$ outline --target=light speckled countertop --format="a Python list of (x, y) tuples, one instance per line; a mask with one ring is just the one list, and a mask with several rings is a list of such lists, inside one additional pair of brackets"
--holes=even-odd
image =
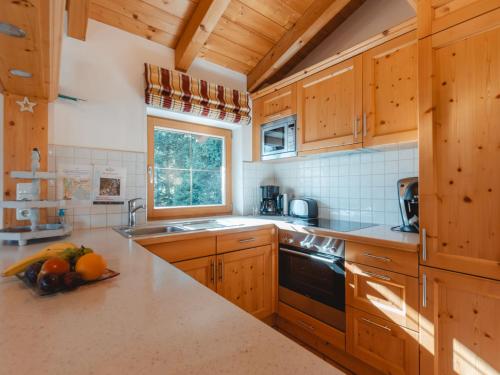
[[(140, 246), (122, 237), (111, 229), (78, 231), (66, 240), (91, 247), (105, 256), (111, 269), (122, 272), (117, 278), (80, 288), (73, 292), (38, 298), (15, 277), (0, 279), (0, 374), (100, 374), (343, 374), (327, 363), (195, 281), (163, 260), (146, 251)], [(42, 248), (46, 244), (36, 244), (21, 248), (0, 244), (0, 269)]]

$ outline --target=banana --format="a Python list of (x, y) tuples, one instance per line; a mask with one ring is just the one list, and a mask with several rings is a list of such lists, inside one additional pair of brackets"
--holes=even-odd
[(61, 242), (48, 245), (43, 249), (38, 252), (19, 261), (10, 266), (3, 271), (1, 275), (5, 277), (15, 275), (25, 270), (30, 265), (39, 261), (43, 261), (48, 259), (48, 258), (61, 255), (65, 253), (67, 249), (77, 249), (77, 246), (75, 244), (68, 242)]

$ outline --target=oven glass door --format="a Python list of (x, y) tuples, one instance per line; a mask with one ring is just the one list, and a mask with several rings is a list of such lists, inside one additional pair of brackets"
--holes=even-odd
[(345, 274), (344, 259), (333, 256), (330, 257), (291, 248), (281, 245), (279, 253), (279, 285), (283, 287), (310, 298), (321, 303), (345, 312)]
[(271, 154), (286, 151), (286, 126), (279, 126), (279, 127), (268, 129), (263, 130), (263, 150), (264, 154)]

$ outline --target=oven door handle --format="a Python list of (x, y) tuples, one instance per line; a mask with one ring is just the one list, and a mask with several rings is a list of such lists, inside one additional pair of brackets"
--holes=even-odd
[(323, 257), (305, 253), (285, 248), (280, 247), (279, 250), (288, 253), (312, 259), (321, 261), (327, 263), (332, 264), (336, 262), (334, 259), (323, 258)]

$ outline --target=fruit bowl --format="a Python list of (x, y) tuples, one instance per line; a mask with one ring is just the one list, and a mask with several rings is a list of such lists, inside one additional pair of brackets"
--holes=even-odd
[[(23, 281), (25, 285), (35, 292), (37, 295), (42, 296), (50, 295), (61, 292), (68, 292), (74, 290), (67, 287), (62, 284), (58, 287), (50, 291), (45, 291), (40, 289), (36, 284), (32, 284), (29, 280), (24, 273), (21, 273), (16, 275), (19, 279)], [(81, 281), (79, 286), (82, 286), (95, 283), (109, 279), (118, 276), (120, 273), (109, 269), (105, 269), (104, 273), (100, 277), (96, 279), (91, 281), (87, 281), (83, 280)]]

